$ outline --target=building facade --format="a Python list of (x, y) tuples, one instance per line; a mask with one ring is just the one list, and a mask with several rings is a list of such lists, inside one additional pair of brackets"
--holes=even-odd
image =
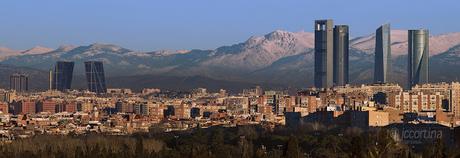
[(429, 34), (428, 30), (422, 29), (417, 30), (409, 30), (408, 33), (408, 83), (410, 89), (413, 85), (428, 83), (429, 79)]
[(9, 113), (9, 107), (8, 103), (4, 102), (0, 102), (0, 112), (3, 113)]
[(58, 61), (55, 66), (53, 71), (50, 77), (51, 79), (50, 84), (51, 82), (51, 88), (52, 90), (56, 90), (63, 91), (71, 88), (72, 80), (73, 76), (74, 62), (62, 61)]
[(343, 86), (349, 83), (349, 29), (348, 25), (336, 25), (334, 28), (334, 33), (333, 60), (333, 81), (335, 86)]
[(35, 101), (26, 101), (22, 100), (24, 101), (17, 102), (13, 104), (14, 109), (13, 112), (14, 115), (23, 114), (35, 114), (36, 112), (36, 105)]
[(76, 103), (72, 102), (70, 103), (68, 103), (64, 104), (64, 109), (62, 109), (66, 112), (73, 113), (77, 111), (77, 108)]
[(392, 107), (396, 108), (402, 111), (403, 112), (434, 112), (437, 110), (444, 110), (446, 109), (442, 109), (443, 99), (444, 99), (449, 96), (443, 96), (440, 92), (433, 93), (413, 92), (401, 92), (397, 94), (391, 94), (389, 97), (389, 106)]
[(375, 57), (374, 76), (374, 83), (387, 83), (391, 74), (391, 51), (390, 24), (384, 24), (376, 30), (376, 34), (375, 53)]
[(101, 61), (89, 61), (85, 62), (85, 68), (86, 76), (87, 80), (88, 90), (95, 93), (106, 93), (107, 91), (105, 79), (103, 64)]
[(24, 92), (28, 91), (29, 87), (28, 82), (28, 75), (24, 74), (15, 73), (10, 76), (10, 88), (11, 90), (15, 90), (17, 92)]
[(45, 112), (50, 113), (52, 114), (56, 112), (56, 105), (57, 105), (55, 101), (49, 100), (43, 100), (45, 101), (41, 101), (36, 104), (38, 104), (37, 108), (37, 112)]
[(315, 64), (314, 77), (315, 87), (320, 88), (329, 88), (333, 86), (333, 20), (316, 20), (315, 23)]

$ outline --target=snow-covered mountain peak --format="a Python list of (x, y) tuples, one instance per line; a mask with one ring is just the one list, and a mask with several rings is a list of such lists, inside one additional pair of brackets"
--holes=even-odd
[(71, 50), (77, 48), (77, 46), (71, 45), (62, 45), (58, 47), (55, 51), (60, 52), (66, 52)]
[(127, 49), (124, 48), (116, 45), (110, 44), (95, 43), (88, 46), (88, 48), (89, 51), (97, 51), (112, 52), (121, 53), (132, 52), (131, 50)]
[(21, 52), (20, 54), (23, 55), (27, 55), (42, 54), (49, 52), (54, 50), (54, 49), (41, 46), (36, 46), (32, 48)]

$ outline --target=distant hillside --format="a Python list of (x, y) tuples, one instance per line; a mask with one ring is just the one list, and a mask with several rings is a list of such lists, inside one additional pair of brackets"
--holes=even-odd
[[(178, 88), (183, 87), (192, 87), (192, 85), (206, 85), (202, 81), (210, 82), (207, 86), (214, 87), (225, 85), (231, 88), (255, 84), (276, 85), (293, 88), (303, 88), (312, 86), (313, 82), (314, 56), (314, 34), (307, 32), (290, 32), (277, 30), (262, 36), (254, 36), (243, 42), (228, 46), (224, 46), (211, 50), (182, 50), (176, 51), (164, 50), (148, 52), (140, 52), (114, 45), (97, 43), (86, 46), (63, 46), (55, 50), (39, 47), (34, 48), (22, 53), (5, 48), (0, 49), (5, 55), (0, 60), (0, 64), (9, 66), (8, 71), (1, 73), (7, 75), (12, 72), (11, 68), (23, 68), (37, 76), (38, 80), (43, 80), (54, 63), (59, 60), (75, 61), (75, 76), (84, 76), (83, 61), (94, 60), (103, 61), (107, 77), (113, 79), (110, 86), (117, 86), (137, 88), (144, 86), (137, 84), (127, 84), (131, 83), (143, 83), (147, 86), (170, 87)], [(435, 81), (452, 81), (460, 78), (460, 73), (456, 68), (460, 63), (459, 51), (460, 43), (460, 33), (449, 33), (438, 35), (430, 36), (430, 80)], [(350, 39), (350, 80), (352, 84), (372, 83), (373, 77), (375, 34)], [(402, 85), (406, 84), (407, 68), (407, 30), (392, 30), (392, 41), (393, 71), (391, 80)], [(7, 83), (7, 77), (3, 76), (0, 83)], [(162, 84), (156, 84), (152, 81), (156, 81)]]
[(4, 89), (8, 89), (10, 85), (9, 80), (9, 76), (14, 73), (18, 72), (25, 73), (29, 75), (29, 89), (34, 90), (40, 90), (47, 89), (48, 87), (48, 73), (44, 71), (31, 68), (23, 67), (18, 67), (7, 65), (0, 64), (0, 88)]

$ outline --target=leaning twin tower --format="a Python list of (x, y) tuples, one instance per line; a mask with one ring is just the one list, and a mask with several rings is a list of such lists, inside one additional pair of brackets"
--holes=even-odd
[[(55, 67), (54, 65), (54, 70), (50, 71), (50, 89), (53, 90), (63, 91), (71, 89), (72, 81), (73, 76), (74, 62), (66, 61), (57, 61)], [(107, 91), (105, 78), (103, 64), (101, 61), (84, 61), (88, 90), (91, 92), (98, 93), (106, 93)]]

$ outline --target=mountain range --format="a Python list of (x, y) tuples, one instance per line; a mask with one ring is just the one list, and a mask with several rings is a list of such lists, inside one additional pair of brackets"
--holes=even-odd
[[(306, 32), (292, 32), (277, 30), (262, 36), (254, 36), (243, 42), (210, 50), (181, 50), (177, 51), (165, 50), (146, 52), (136, 51), (115, 45), (97, 43), (85, 46), (62, 46), (56, 49), (52, 49), (38, 46), (28, 50), (18, 51), (4, 47), (0, 47), (0, 66), (1, 70), (0, 87), (8, 86), (7, 76), (12, 72), (19, 71), (31, 74), (31, 80), (37, 89), (44, 89), (48, 86), (46, 80), (47, 73), (58, 60), (75, 61), (74, 80), (74, 88), (84, 88), (83, 61), (94, 60), (103, 61), (109, 87), (122, 87), (138, 89), (145, 87), (155, 87), (167, 89), (175, 89), (201, 87), (207, 87), (211, 89), (223, 88), (237, 90), (244, 86), (260, 85), (272, 88), (290, 88), (297, 89), (312, 86), (313, 82), (314, 58), (314, 33)], [(436, 82), (457, 80), (460, 76), (460, 69), (456, 69), (460, 64), (460, 33), (448, 33), (430, 36), (430, 80)], [(350, 39), (350, 79), (352, 84), (372, 83), (373, 73), (375, 34), (365, 36)], [(407, 30), (391, 30), (392, 64), (393, 70), (390, 81), (406, 85), (407, 65)]]

